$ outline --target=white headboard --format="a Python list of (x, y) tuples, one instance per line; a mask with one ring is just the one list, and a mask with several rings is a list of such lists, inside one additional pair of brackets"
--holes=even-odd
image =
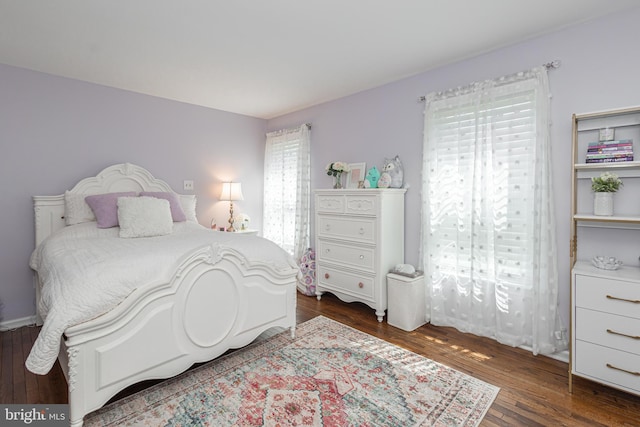
[[(124, 163), (107, 167), (94, 177), (89, 177), (79, 181), (69, 192), (83, 194), (99, 194), (112, 192), (133, 191), (151, 191), (174, 192), (166, 182), (155, 178), (145, 168), (129, 163)], [(55, 196), (33, 196), (35, 215), (35, 242), (36, 246), (52, 233), (66, 226), (64, 194)]]

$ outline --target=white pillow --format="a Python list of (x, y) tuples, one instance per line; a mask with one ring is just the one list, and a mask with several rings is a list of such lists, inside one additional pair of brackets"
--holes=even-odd
[(117, 203), (118, 208), (119, 236), (123, 238), (151, 237), (169, 234), (173, 231), (173, 221), (171, 213), (169, 201), (152, 197), (146, 197), (119, 197)]
[(86, 194), (70, 193), (69, 191), (65, 191), (64, 197), (65, 205), (65, 219), (66, 225), (72, 225), (87, 222), (96, 221), (96, 218), (92, 210), (85, 200)]
[(180, 202), (183, 210), (185, 214), (187, 221), (198, 222), (196, 214), (196, 205), (197, 201), (195, 195), (179, 195)]

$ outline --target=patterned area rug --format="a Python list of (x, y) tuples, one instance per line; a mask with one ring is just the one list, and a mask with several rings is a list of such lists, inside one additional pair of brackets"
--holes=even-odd
[(320, 316), (297, 326), (295, 340), (291, 340), (289, 330), (275, 335), (109, 405), (87, 416), (85, 420), (87, 426), (254, 426), (477, 426), (497, 395), (498, 388), (384, 341), (324, 317)]

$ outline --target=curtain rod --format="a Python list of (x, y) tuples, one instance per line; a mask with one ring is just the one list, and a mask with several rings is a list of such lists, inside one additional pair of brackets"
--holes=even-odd
[(267, 132), (266, 135), (277, 135), (289, 132), (294, 132), (299, 130), (303, 125), (307, 127), (310, 131), (312, 127), (311, 123), (305, 123), (302, 125), (300, 125), (294, 128), (288, 128)]
[[(552, 69), (556, 69), (560, 68), (560, 60), (555, 60), (542, 64), (543, 68), (544, 67), (548, 70)], [(418, 102), (423, 102), (426, 100), (426, 96), (419, 96), (418, 98)]]

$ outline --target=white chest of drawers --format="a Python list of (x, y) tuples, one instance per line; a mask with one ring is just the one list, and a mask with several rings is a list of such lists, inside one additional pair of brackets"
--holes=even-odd
[(635, 394), (640, 394), (640, 268), (624, 266), (615, 272), (598, 269), (586, 262), (577, 261), (572, 272), (572, 332), (571, 373), (616, 388)]
[(378, 321), (382, 321), (387, 307), (387, 297), (386, 274), (396, 265), (404, 262), (404, 199), (405, 189), (355, 189), (353, 190), (315, 190), (315, 237), (317, 278), (316, 295), (319, 300), (325, 291), (332, 293), (342, 300), (348, 302), (359, 301), (375, 309)]

